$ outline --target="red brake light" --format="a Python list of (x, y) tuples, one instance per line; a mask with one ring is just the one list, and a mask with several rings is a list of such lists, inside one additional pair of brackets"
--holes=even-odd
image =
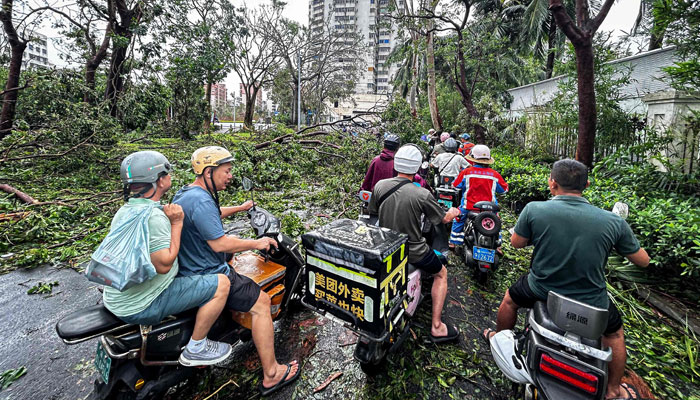
[(585, 391), (594, 395), (597, 391), (598, 379), (596, 376), (564, 363), (556, 360), (543, 352), (539, 367), (541, 371), (558, 379)]
[(489, 269), (491, 268), (490, 264), (481, 264), (480, 267), (484, 268)]
[(446, 195), (440, 194), (439, 197), (441, 199), (446, 199), (451, 200), (452, 198), (452, 196), (450, 195)]

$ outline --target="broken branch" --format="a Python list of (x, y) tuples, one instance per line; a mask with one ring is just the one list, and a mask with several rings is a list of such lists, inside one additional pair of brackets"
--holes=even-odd
[(1, 190), (7, 193), (15, 195), (17, 198), (27, 204), (35, 204), (39, 203), (38, 201), (25, 193), (7, 184), (0, 184), (0, 190)]

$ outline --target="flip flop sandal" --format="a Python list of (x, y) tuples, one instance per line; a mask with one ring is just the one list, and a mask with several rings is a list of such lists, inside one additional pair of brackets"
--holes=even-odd
[(429, 336), (430, 341), (436, 344), (441, 343), (450, 342), (455, 340), (459, 337), (460, 333), (458, 329), (453, 325), (446, 324), (447, 328), (447, 335), (445, 336), (436, 337), (431, 334)]
[(279, 382), (273, 386), (268, 388), (264, 387), (262, 381), (259, 383), (258, 388), (262, 396), (267, 396), (290, 384), (296, 380), (299, 376), (301, 371), (301, 364), (298, 368), (296, 374), (292, 377), (288, 379), (287, 378), (294, 364), (292, 363), (288, 363), (286, 372)]
[(495, 329), (489, 328), (482, 332), (481, 336), (483, 340), (486, 344), (488, 346), (490, 346), (490, 343), (491, 333), (496, 333)]
[(636, 388), (632, 385), (628, 383), (623, 383), (620, 385), (622, 389), (624, 389), (628, 396), (627, 398), (617, 398), (607, 399), (610, 400), (621, 400), (634, 399), (641, 400), (640, 395)]

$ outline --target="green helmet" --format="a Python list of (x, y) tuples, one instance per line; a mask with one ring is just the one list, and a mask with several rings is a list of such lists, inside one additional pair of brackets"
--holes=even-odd
[(122, 161), (120, 169), (120, 174), (122, 182), (126, 185), (134, 183), (155, 183), (162, 173), (170, 173), (172, 169), (171, 165), (166, 157), (157, 151), (139, 151), (129, 155)]

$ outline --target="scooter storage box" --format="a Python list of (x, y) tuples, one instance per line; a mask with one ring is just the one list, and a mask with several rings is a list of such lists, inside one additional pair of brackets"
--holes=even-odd
[(408, 279), (407, 272), (408, 249), (406, 245), (407, 235), (384, 228), (368, 225), (357, 220), (341, 219), (302, 235), (302, 243), (306, 250), (306, 289), (303, 299), (307, 305), (327, 312), (345, 321), (352, 323), (357, 329), (377, 338), (394, 328), (390, 319), (397, 316), (396, 312), (390, 315), (391, 310), (400, 311), (399, 301), (406, 292)]
[[(280, 313), (280, 305), (284, 296), (285, 288), (283, 284), (286, 271), (285, 267), (281, 265), (265, 259), (261, 256), (252, 252), (246, 252), (235, 257), (231, 260), (230, 264), (238, 274), (248, 277), (257, 283), (271, 298), (271, 313), (273, 319)], [(248, 312), (241, 312), (233, 311), (232, 316), (235, 321), (246, 328), (251, 330), (252, 322), (252, 315)]]

